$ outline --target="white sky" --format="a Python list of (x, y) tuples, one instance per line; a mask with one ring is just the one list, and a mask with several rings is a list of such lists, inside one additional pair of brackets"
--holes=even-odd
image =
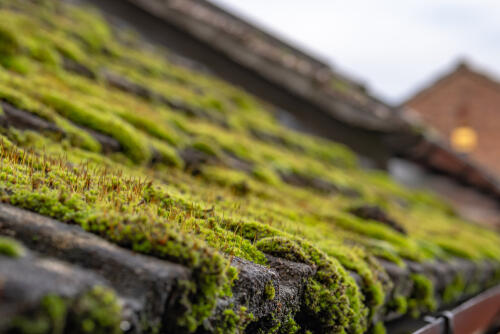
[(451, 69), (459, 59), (463, 58), (480, 68), (496, 74), (500, 73), (500, 0), (279, 0), (211, 0), (241, 14), (271, 31), (327, 60), (335, 68), (365, 82), (374, 93), (392, 103), (399, 103), (438, 75)]

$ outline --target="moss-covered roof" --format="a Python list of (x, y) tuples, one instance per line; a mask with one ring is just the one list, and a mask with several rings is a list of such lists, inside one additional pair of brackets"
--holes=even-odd
[[(176, 325), (194, 332), (211, 315), (218, 299), (229, 294), (238, 274), (231, 262), (235, 256), (266, 267), (269, 255), (309, 265), (315, 272), (307, 281), (300, 313), (307, 315), (307, 321), (293, 313), (288, 314), (288, 321), (276, 322), (274, 330), (293, 332), (297, 330), (330, 333), (363, 333), (388, 312), (417, 315), (435, 309), (437, 300), (449, 303), (494, 284), (500, 275), (500, 238), (497, 234), (462, 220), (444, 202), (430, 194), (408, 190), (391, 181), (385, 173), (360, 169), (354, 154), (342, 145), (292, 131), (280, 125), (273, 115), (271, 106), (212, 76), (170, 62), (167, 52), (144, 42), (128, 29), (112, 29), (99, 14), (91, 10), (50, 1), (3, 1), (0, 13), (0, 89), (2, 132), (0, 147), (0, 195), (3, 202), (75, 225), (123, 247), (185, 266), (193, 270), (185, 313), (176, 319)], [(493, 263), (497, 272), (485, 281), (458, 276), (444, 291), (434, 291), (431, 278), (412, 268), (418, 264), (454, 262), (459, 259), (477, 263)], [(391, 264), (402, 269), (412, 267), (409, 279), (412, 289), (407, 295), (399, 294), (385, 266)], [(252, 318), (241, 309), (233, 311), (229, 304), (222, 332), (239, 331), (243, 317), (250, 322)], [(12, 254), (9, 242), (0, 239), (0, 247)], [(273, 300), (274, 288), (266, 286), (264, 294)]]

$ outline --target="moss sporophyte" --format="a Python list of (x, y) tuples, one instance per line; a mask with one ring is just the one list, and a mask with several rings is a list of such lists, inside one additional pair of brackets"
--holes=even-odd
[[(218, 300), (229, 298), (239, 273), (230, 261), (236, 257), (269, 268), (269, 256), (307, 266), (313, 273), (304, 280), (302, 309), (290, 311), (272, 323), (275, 333), (359, 333), (384, 330), (376, 316), (386, 311), (415, 315), (434, 310), (438, 299), (450, 304), (462, 297), (461, 291), (477, 291), (485, 287), (479, 278), (465, 280), (458, 276), (446, 290), (437, 292), (428, 276), (411, 274), (412, 291), (404, 295), (395, 291), (396, 286), (382, 265), (384, 261), (406, 271), (408, 262), (425, 263), (463, 259), (476, 262), (500, 262), (500, 236), (459, 218), (446, 204), (431, 194), (404, 189), (382, 172), (366, 171), (358, 166), (355, 155), (342, 145), (287, 129), (276, 120), (267, 105), (245, 92), (206, 73), (175, 64), (167, 51), (146, 43), (124, 28), (114, 29), (95, 10), (48, 0), (0, 2), (0, 102), (35, 117), (37, 124), (52, 124), (46, 128), (4, 126), (0, 132), (0, 200), (6, 203), (72, 224), (130, 250), (189, 267), (192, 276), (181, 284), (183, 314), (175, 321), (185, 331), (194, 333), (214, 317)], [(59, 318), (70, 319), (85, 332), (114, 331), (118, 309), (109, 294), (98, 289), (75, 301), (51, 295), (40, 309), (39, 325), (58, 329)], [(229, 306), (217, 314), (215, 333), (240, 333), (256, 319), (245, 307)], [(360, 205), (379, 206), (402, 227), (405, 234), (382, 222), (353, 215), (348, 209)], [(279, 281), (264, 283), (259, 295), (265, 304), (279, 302)], [(9, 239), (0, 239), (0, 257), (22, 257), (24, 248)]]

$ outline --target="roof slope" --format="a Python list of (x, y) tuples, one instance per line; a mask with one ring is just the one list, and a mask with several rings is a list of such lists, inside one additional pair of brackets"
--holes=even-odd
[[(66, 290), (47, 284), (34, 299), (42, 304), (28, 319), (44, 319), (46, 332), (56, 328), (70, 332), (118, 332), (122, 330), (196, 332), (270, 332), (358, 333), (383, 329), (380, 322), (406, 314), (418, 315), (476, 293), (500, 280), (500, 236), (458, 218), (446, 204), (426, 193), (408, 191), (392, 182), (385, 173), (360, 170), (354, 154), (341, 145), (288, 130), (275, 121), (268, 105), (214, 77), (174, 64), (166, 51), (145, 43), (124, 28), (115, 31), (92, 10), (51, 1), (0, 1), (0, 88), (2, 135), (0, 146), (0, 234), (13, 235), (35, 253), (26, 259), (13, 241), (0, 239), (0, 259), (21, 272), (43, 267), (47, 282), (55, 275), (74, 289)], [(14, 328), (21, 331), (34, 324), (16, 317), (0, 317), (0, 332)], [(0, 278), (35, 289), (31, 283), (0, 270)], [(90, 272), (73, 281), (64, 275), (82, 268)], [(112, 285), (120, 303), (109, 292), (87, 286)], [(67, 311), (54, 316), (53, 305), (66, 306)], [(55, 219), (51, 220), (14, 209), (6, 204)], [(58, 258), (50, 267), (37, 256)], [(142, 254), (140, 262), (128, 250)], [(68, 265), (68, 270), (53, 270)], [(62, 223), (79, 226), (69, 228)]]
[[(387, 132), (408, 130), (405, 124), (391, 108), (367, 93), (364, 86), (331, 69), (329, 65), (269, 33), (260, 27), (232, 14), (207, 0), (175, 0), (169, 1), (147, 0), (126, 0), (125, 3), (130, 4), (138, 11), (145, 11), (155, 19), (160, 19), (191, 36), (230, 59), (296, 96), (303, 99), (347, 125), (363, 127), (372, 131)], [(97, 0), (87, 0), (98, 5)]]

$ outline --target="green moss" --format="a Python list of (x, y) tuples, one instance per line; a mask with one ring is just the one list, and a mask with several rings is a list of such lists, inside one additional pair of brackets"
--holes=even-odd
[(45, 92), (41, 97), (42, 101), (56, 110), (65, 117), (76, 123), (90, 128), (103, 133), (108, 134), (117, 140), (123, 147), (128, 156), (136, 162), (140, 163), (149, 160), (151, 156), (151, 152), (144, 137), (130, 126), (119, 119), (110, 115), (97, 112), (88, 107), (81, 106), (54, 92)]
[(9, 83), (0, 83), (0, 100), (4, 101), (22, 110), (30, 112), (44, 119), (51, 121), (55, 121), (55, 115), (48, 110), (32, 99), (26, 94), (20, 91), (14, 87), (10, 87)]
[(184, 167), (184, 162), (174, 148), (160, 141), (152, 139), (151, 143), (156, 155), (155, 162), (159, 162), (171, 166), (179, 167), (180, 168)]
[[(179, 319), (179, 324), (188, 328), (192, 331), (210, 314), (215, 304), (215, 297), (225, 291), (235, 277), (223, 257), (205, 246), (203, 242), (188, 237), (185, 233), (174, 227), (167, 228), (167, 224), (160, 221), (145, 234), (141, 227), (146, 222), (150, 221), (148, 214), (131, 213), (130, 217), (99, 210), (98, 203), (104, 204), (110, 200), (116, 205), (116, 200), (120, 197), (130, 205), (132, 193), (130, 190), (138, 191), (142, 188), (150, 189), (145, 184), (138, 181), (121, 182), (116, 176), (111, 177), (97, 170), (90, 170), (84, 166), (80, 169), (74, 169), (59, 160), (41, 159), (34, 156), (24, 157), (23, 152), (11, 151), (9, 158), (19, 163), (23, 161), (30, 164), (29, 168), (19, 166), (16, 182), (9, 185), (11, 193), (8, 197), (2, 199), (16, 206), (28, 209), (61, 221), (77, 223), (87, 230), (98, 234), (114, 242), (141, 252), (182, 263), (193, 269), (193, 282), (197, 283), (190, 286), (185, 303), (188, 310), (185, 316)], [(5, 184), (10, 182), (13, 165), (9, 166), (4, 164), (0, 179)], [(68, 181), (77, 182), (69, 189), (83, 191), (84, 195), (73, 193), (64, 188)], [(153, 206), (150, 200), (147, 212), (162, 211), (162, 203)], [(6, 140), (3, 147), (3, 160), (6, 164), (7, 145), (14, 149)], [(35, 169), (35, 173), (22, 175), (28, 168)], [(48, 173), (43, 179), (38, 175)], [(94, 173), (101, 174), (99, 178), (94, 177)], [(134, 206), (130, 210), (135, 211)]]
[[(378, 262), (380, 257), (405, 268), (404, 259), (420, 262), (459, 258), (500, 262), (500, 239), (498, 235), (460, 219), (444, 202), (429, 194), (405, 189), (391, 180), (386, 173), (359, 169), (354, 153), (341, 145), (286, 129), (273, 116), (268, 106), (237, 88), (207, 74), (170, 62), (168, 53), (123, 30), (111, 28), (98, 13), (78, 6), (46, 1), (4, 1), (0, 16), (0, 58), (10, 70), (0, 67), (0, 99), (55, 124), (62, 132), (38, 134), (9, 128), (1, 131), (11, 140), (1, 140), (0, 195), (2, 201), (79, 226), (123, 247), (183, 265), (191, 269), (192, 277), (184, 282), (180, 291), (184, 313), (168, 330), (178, 325), (193, 333), (212, 314), (217, 298), (229, 295), (237, 272), (229, 265), (232, 255), (266, 266), (266, 254), (311, 265), (316, 272), (307, 282), (303, 307), (297, 320), (291, 313), (286, 321), (269, 320), (273, 332), (294, 332), (303, 316), (313, 319), (301, 325), (303, 332), (330, 333), (364, 333), (387, 298), (392, 282)], [(359, 202), (379, 205), (409, 232), (403, 236), (380, 223), (348, 215), (344, 209)], [(433, 308), (432, 284), (418, 274), (414, 279), (414, 290), (406, 304), (410, 313), (425, 312)], [(292, 186), (281, 181), (277, 171), (293, 172), (317, 182), (325, 181), (342, 190), (336, 194), (315, 192), (298, 184)], [(191, 147), (213, 157), (209, 166), (201, 166), (199, 175), (187, 174), (177, 151)], [(139, 92), (116, 89), (103, 81), (105, 72), (117, 74), (153, 93), (155, 98), (145, 100)], [(221, 331), (238, 331), (239, 311), (230, 308), (226, 313)], [(108, 152), (95, 138), (95, 131), (113, 138), (120, 143), (121, 152)], [(463, 297), (458, 279), (437, 299), (454, 300)], [(189, 116), (162, 104), (167, 99), (189, 106), (195, 111)], [(385, 306), (403, 314), (406, 300), (397, 296)], [(51, 329), (51, 321), (37, 320), (31, 323), (34, 327)], [(476, 291), (489, 286), (478, 282), (467, 287)], [(74, 63), (94, 75), (69, 69)], [(100, 321), (92, 320), (80, 329), (89, 330)], [(355, 272), (361, 279), (359, 287), (349, 273)], [(268, 286), (259, 292), (262, 296), (272, 296)], [(229, 158), (237, 158), (247, 163), (237, 166)], [(153, 324), (160, 332), (162, 324)]]
[(16, 258), (24, 256), (25, 252), (24, 248), (19, 243), (12, 239), (5, 237), (0, 237), (0, 255), (6, 256), (9, 257)]
[(412, 240), (406, 237), (386, 226), (375, 222), (363, 220), (357, 217), (345, 215), (338, 215), (334, 218), (336, 224), (346, 229), (375, 239), (384, 240), (391, 243), (393, 246), (397, 247), (399, 255), (402, 257), (419, 262), (423, 260), (425, 255), (420, 250), (417, 244)]
[(252, 171), (252, 175), (257, 179), (265, 183), (272, 185), (278, 185), (282, 182), (281, 181), (277, 175), (271, 170), (270, 169), (255, 167)]
[[(344, 267), (357, 273), (362, 279), (362, 283), (361, 288), (365, 297), (364, 304), (370, 308), (370, 318), (374, 315), (383, 304), (385, 300), (385, 292), (380, 277), (387, 274), (385, 272), (381, 267), (371, 268), (370, 264), (373, 260), (368, 258), (370, 256), (360, 249), (349, 250), (339, 246), (338, 249), (332, 249), (330, 252)], [(388, 290), (393, 286), (389, 286), (385, 288)], [(385, 278), (387, 282), (390, 279)]]
[(252, 241), (256, 241), (262, 239), (262, 238), (278, 236), (282, 234), (280, 231), (269, 226), (256, 222), (247, 222), (235, 221), (227, 219), (224, 223), (226, 227), (231, 230), (245, 238)]
[(402, 315), (407, 313), (408, 308), (408, 304), (407, 300), (404, 296), (398, 295), (397, 295), (392, 299), (390, 300), (386, 307), (389, 312), (394, 312)]
[(201, 138), (197, 138), (197, 139), (191, 146), (195, 149), (199, 151), (207, 154), (211, 156), (219, 156), (221, 151), (217, 148), (215, 146), (210, 140)]
[(45, 44), (41, 43), (37, 43), (35, 46), (30, 49), (30, 56), (34, 59), (42, 63), (58, 67), (62, 62), (60, 55), (52, 48)]
[(59, 297), (54, 295), (50, 295), (45, 297), (42, 301), (42, 307), (46, 312), (48, 316), (51, 320), (52, 333), (56, 334), (60, 334), (64, 333), (66, 317), (67, 315), (67, 307), (66, 303), (63, 299)]
[(68, 327), (73, 329), (73, 333), (109, 333), (116, 334), (121, 333), (120, 325), (122, 316), (122, 310), (113, 292), (106, 288), (97, 286), (77, 300), (71, 307), (68, 319)]
[(434, 295), (434, 287), (432, 282), (428, 278), (421, 274), (412, 274), (411, 279), (413, 283), (412, 293), (408, 299), (408, 308), (409, 312), (413, 317), (417, 317), (423, 312), (428, 312), (436, 310), (437, 304)]
[(85, 43), (88, 48), (93, 52), (100, 51), (111, 42), (112, 36), (109, 27), (98, 12), (87, 9), (82, 9), (74, 7), (70, 9), (70, 15), (80, 28), (77, 31), (79, 36)]
[(222, 334), (230, 334), (243, 333), (246, 327), (254, 318), (252, 314), (247, 312), (247, 307), (240, 307), (238, 311), (234, 311), (232, 308), (224, 310), (222, 315), (222, 319), (218, 322), (218, 326), (215, 328), (215, 333)]
[(120, 325), (122, 318), (122, 310), (113, 292), (106, 288), (97, 286), (84, 294), (74, 299), (69, 299), (54, 295), (47, 295), (41, 300), (40, 307), (32, 311), (29, 315), (15, 317), (11, 322), (8, 327), (10, 331), (17, 333), (30, 334), (61, 334), (70, 332), (75, 334), (94, 333), (121, 333)]
[(32, 314), (25, 316), (17, 316), (11, 321), (7, 328), (12, 332), (26, 334), (47, 334), (49, 333), (60, 334), (64, 333), (67, 309), (67, 302), (61, 297), (54, 295), (46, 295), (41, 301), (39, 309), (32, 312)]
[(56, 118), (55, 123), (63, 130), (70, 141), (72, 146), (77, 147), (93, 152), (101, 152), (102, 148), (100, 143), (86, 131), (73, 125), (72, 123), (63, 118)]
[(292, 240), (288, 239), (284, 237), (271, 237), (269, 238), (263, 238), (259, 240), (256, 244), (257, 248), (263, 252), (277, 257), (284, 258), (291, 261), (311, 264), (306, 254), (298, 244)]
[(27, 57), (19, 56), (3, 56), (1, 57), (0, 58), (0, 65), (7, 69), (17, 73), (23, 75), (27, 74), (32, 71), (33, 67), (32, 63), (30, 61)]
[(3, 22), (0, 25), (0, 55), (3, 57), (16, 54), (21, 49), (21, 43), (18, 37), (18, 34), (13, 30), (11, 26), (7, 25)]
[(385, 327), (383, 323), (381, 322), (377, 322), (375, 325), (374, 324), (370, 330), (370, 333), (375, 334), (386, 334), (387, 332)]
[(69, 59), (75, 62), (80, 63), (84, 63), (86, 59), (86, 56), (84, 52), (75, 41), (65, 38), (63, 34), (44, 34), (40, 36), (40, 39), (46, 43), (52, 44), (57, 51), (61, 56)]
[(291, 314), (289, 314), (281, 326), (280, 331), (280, 333), (285, 334), (295, 334), (300, 331), (300, 327), (296, 322)]
[(462, 275), (458, 274), (454, 277), (454, 278), (451, 284), (448, 284), (445, 289), (442, 296), (443, 302), (445, 304), (449, 304), (459, 299), (463, 293), (466, 287), (465, 280)]
[(276, 292), (274, 286), (272, 282), (268, 282), (265, 287), (264, 293), (267, 300), (274, 300)]
[(140, 115), (122, 111), (119, 114), (119, 116), (131, 124), (140, 129), (157, 138), (165, 141), (169, 144), (174, 146), (178, 145), (180, 140), (176, 134), (172, 131), (167, 131), (165, 128), (165, 124), (159, 124), (151, 119), (147, 118), (146, 119), (147, 115)]

